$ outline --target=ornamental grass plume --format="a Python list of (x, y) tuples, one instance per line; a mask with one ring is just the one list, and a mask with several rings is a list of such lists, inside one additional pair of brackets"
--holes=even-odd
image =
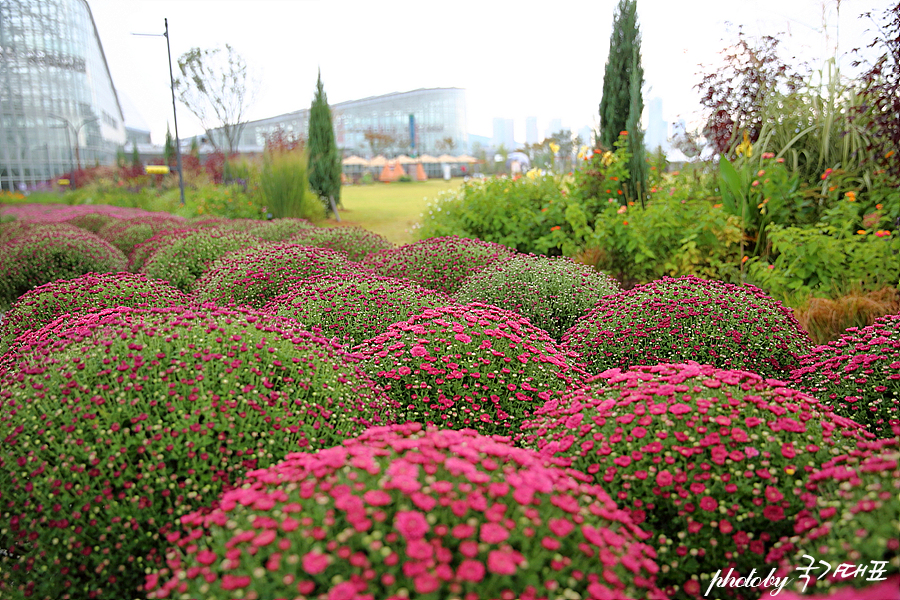
[(215, 229), (201, 230), (184, 237), (178, 235), (167, 238), (164, 245), (155, 250), (147, 259), (140, 272), (152, 277), (165, 280), (175, 287), (185, 292), (190, 292), (197, 278), (207, 270), (209, 264), (231, 251), (247, 248), (255, 248), (261, 244), (259, 239), (248, 233), (223, 228)]
[(326, 248), (346, 254), (351, 261), (360, 261), (369, 255), (379, 251), (394, 249), (394, 245), (382, 236), (359, 227), (317, 227), (305, 229), (299, 232), (290, 239), (293, 243)]
[(29, 226), (10, 239), (0, 242), (0, 309), (7, 308), (24, 293), (43, 284), (60, 279), (69, 279), (91, 272), (116, 272), (125, 270), (126, 258), (122, 252), (91, 232), (69, 225), (54, 224)]
[(347, 272), (342, 274), (326, 275), (294, 283), (289, 292), (271, 299), (261, 310), (265, 312), (296, 319), (312, 331), (316, 331), (343, 344), (353, 346), (384, 332), (392, 324), (421, 313), (427, 308), (436, 308), (453, 304), (450, 297), (440, 292), (420, 286), (412, 281), (380, 276), (372, 274)]
[[(864, 588), (872, 584), (873, 573), (865, 573), (865, 569), (875, 569), (875, 561), (881, 562), (881, 572), (875, 579), (900, 577), (900, 541), (897, 534), (900, 527), (900, 426), (894, 425), (894, 437), (861, 444), (847, 453), (829, 460), (810, 475), (803, 498), (805, 507), (793, 519), (793, 536), (781, 539), (766, 559), (780, 561), (782, 574), (796, 573), (797, 567), (808, 565), (809, 560), (802, 557), (811, 555), (831, 565), (828, 574), (811, 572), (809, 582), (798, 576), (794, 588), (807, 594), (832, 593), (839, 588)], [(838, 568), (843, 563), (848, 563), (852, 568)], [(816, 564), (819, 572), (824, 571), (824, 566)], [(857, 574), (857, 565), (865, 568)]]
[(243, 487), (225, 493), (215, 510), (187, 515), (168, 537), (176, 548), (168, 552), (168, 568), (150, 572), (146, 585), (149, 598), (310, 598), (388, 600), (408, 598), (508, 599), (579, 598), (615, 600), (664, 598), (652, 581), (657, 568), (652, 550), (640, 541), (642, 534), (599, 486), (584, 483), (584, 476), (564, 470), (533, 451), (512, 447), (498, 439), (479, 435), (472, 431), (422, 430), (420, 424), (374, 428), (339, 446), (311, 454), (292, 454), (280, 465), (251, 473)]
[(547, 331), (554, 339), (558, 339), (605, 296), (620, 292), (621, 288), (611, 277), (590, 267), (577, 263), (566, 257), (553, 258), (533, 255), (518, 255), (507, 261), (496, 261), (465, 280), (459, 290), (454, 294), (454, 298), (461, 303), (477, 301), (516, 312), (527, 318), (536, 326)]
[(193, 286), (194, 296), (200, 302), (211, 302), (222, 305), (235, 304), (260, 308), (275, 297), (287, 293), (292, 286), (321, 275), (350, 272), (358, 268), (357, 263), (349, 262), (344, 254), (323, 248), (312, 247), (288, 242), (283, 242), (245, 248), (226, 254), (211, 264)]
[(592, 371), (598, 373), (607, 369), (670, 362), (696, 361), (722, 368), (749, 370), (770, 377), (789, 377), (790, 370), (799, 365), (799, 359), (813, 347), (809, 337), (799, 326), (791, 311), (753, 285), (735, 285), (688, 276), (679, 278), (664, 278), (602, 299), (592, 311), (566, 332), (561, 341), (569, 348), (579, 353)]
[(873, 325), (862, 328), (849, 328), (839, 340), (817, 347), (801, 359), (801, 365), (791, 374), (794, 383), (816, 396), (831, 407), (834, 412), (851, 418), (867, 426), (871, 432), (880, 437), (889, 437), (894, 434), (891, 425), (900, 424), (900, 315), (889, 315), (877, 319)]
[(89, 273), (72, 279), (58, 280), (35, 288), (24, 294), (13, 304), (0, 323), (0, 355), (4, 354), (16, 338), (28, 332), (37, 330), (65, 314), (77, 316), (119, 306), (126, 306), (138, 308), (165, 307), (188, 304), (190, 300), (188, 296), (163, 281), (149, 278), (145, 275), (118, 272), (114, 273)]
[(565, 392), (571, 386), (580, 384), (584, 373), (574, 365), (578, 356), (561, 349), (548, 333), (535, 327), (526, 319), (515, 313), (479, 303), (433, 308), (389, 326), (385, 332), (351, 349), (363, 359), (360, 364), (400, 407), (397, 422), (412, 421), (454, 429), (471, 428), (486, 435), (499, 434), (520, 437), (520, 426), (523, 420), (546, 401)]
[[(604, 485), (638, 525), (653, 533), (647, 541), (656, 547), (661, 570), (657, 581), (669, 598), (698, 598), (717, 570), (731, 568), (745, 576), (753, 569), (766, 574), (774, 565), (765, 560), (767, 552), (780, 537), (793, 535), (793, 516), (803, 508), (802, 489), (814, 470), (867, 435), (860, 425), (834, 414), (815, 398), (786, 387), (783, 383), (746, 372), (689, 363), (633, 367), (627, 371), (612, 369), (589, 381), (585, 388), (546, 403), (524, 427), (529, 439), (548, 455), (571, 458), (573, 468), (593, 475), (597, 484)], [(717, 588), (717, 592), (731, 598), (759, 598), (746, 588)]]
[(369, 255), (361, 262), (383, 276), (411, 279), (426, 287), (440, 291), (451, 295), (457, 291), (465, 279), (495, 261), (506, 260), (514, 256), (515, 250), (499, 244), (454, 236), (446, 236), (424, 240), (392, 249), (384, 250)]
[(247, 471), (276, 464), (290, 451), (310, 451), (332, 446), (374, 424), (385, 423), (390, 404), (335, 344), (298, 328), (293, 321), (252, 311), (205, 306), (164, 309), (109, 309), (75, 320), (63, 331), (40, 330), (47, 337), (21, 356), (18, 371), (0, 379), (0, 488), (3, 492), (0, 518), (0, 597), (61, 598), (135, 598), (147, 569), (162, 566), (167, 534), (180, 517), (215, 501), (220, 493), (236, 484)]

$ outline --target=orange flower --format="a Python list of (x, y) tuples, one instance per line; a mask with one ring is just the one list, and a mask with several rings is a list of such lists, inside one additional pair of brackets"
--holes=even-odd
[(546, 212), (548, 210), (545, 206), (545, 208), (543, 208), (542, 207), (541, 212)]
[(893, 149), (885, 154), (885, 158), (889, 158), (894, 155), (895, 151)]
[(628, 135), (628, 131), (621, 131), (620, 134), (622, 136), (626, 136)]
[(622, 195), (624, 193), (620, 190), (617, 191), (618, 195)]
[(750, 258), (746, 255), (745, 254), (742, 258), (741, 262), (743, 263), (748, 262), (746, 261)]
[(857, 233), (859, 235), (866, 235), (867, 233), (867, 231), (865, 230), (858, 230)]
[(551, 231), (555, 231), (561, 229), (561, 226), (553, 226), (555, 227), (551, 227)]
[(855, 192), (853, 191), (849, 191), (845, 193), (845, 199), (849, 202), (855, 202), (856, 198)]
[(623, 225), (627, 226), (628, 225), (628, 221), (626, 219), (624, 222), (623, 220)]
[(616, 181), (620, 180), (617, 178), (619, 177), (611, 177), (611, 180)]
[(883, 208), (883, 205), (879, 203), (874, 206), (879, 210)]

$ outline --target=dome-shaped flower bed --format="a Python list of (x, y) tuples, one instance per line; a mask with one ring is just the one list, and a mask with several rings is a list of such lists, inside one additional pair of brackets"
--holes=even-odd
[(577, 263), (566, 257), (553, 258), (533, 255), (518, 255), (510, 260), (494, 262), (465, 280), (453, 298), (462, 303), (477, 301), (517, 312), (558, 339), (581, 317), (588, 313), (602, 297), (622, 291), (617, 283), (605, 273), (598, 272), (591, 267)]
[(144, 241), (135, 245), (133, 249), (128, 255), (128, 270), (132, 272), (140, 272), (146, 262), (157, 250), (166, 246), (171, 242), (180, 239), (193, 235), (203, 229), (194, 227), (169, 230), (165, 229), (160, 231)]
[(694, 361), (722, 368), (750, 370), (765, 376), (786, 377), (813, 346), (808, 334), (800, 327), (791, 310), (750, 284), (741, 286), (691, 277), (658, 280), (603, 299), (589, 314), (581, 318), (562, 338), (562, 342), (579, 354), (594, 372), (637, 365), (652, 365), (657, 363)]
[(215, 511), (183, 517), (180, 537), (174, 531), (170, 538), (181, 550), (169, 553), (169, 570), (151, 573), (146, 580), (150, 598), (306, 598), (399, 600), (403, 598), (530, 599), (544, 598), (657, 599), (664, 597), (653, 584), (653, 550), (639, 541), (642, 534), (601, 488), (546, 462), (534, 451), (516, 448), (470, 431), (421, 430), (418, 424), (375, 428), (341, 446), (310, 454), (293, 454), (276, 467), (252, 472), (243, 488), (226, 492)]
[(98, 230), (97, 235), (105, 239), (118, 248), (127, 256), (134, 250), (135, 246), (142, 243), (160, 231), (179, 229), (185, 227), (186, 219), (165, 213), (157, 213), (137, 217), (127, 220), (116, 220), (105, 225)]
[[(616, 368), (590, 381), (588, 386), (538, 409), (533, 420), (523, 427), (546, 454), (571, 458), (573, 468), (593, 475), (652, 537), (647, 541), (657, 548), (660, 571), (658, 582), (671, 598), (698, 598), (717, 570), (733, 568), (745, 576), (754, 568), (767, 574), (774, 565), (764, 561), (768, 550), (782, 535), (793, 535), (793, 516), (803, 508), (800, 493), (813, 468), (845, 450), (847, 444), (865, 434), (860, 425), (831, 413), (814, 398), (748, 372), (717, 369), (693, 363), (635, 367), (625, 373)], [(717, 594), (739, 597), (748, 590), (717, 588)]]
[(263, 240), (274, 242), (283, 241), (295, 235), (302, 230), (313, 228), (314, 224), (307, 219), (297, 218), (280, 218), (267, 221), (259, 221), (258, 224), (248, 228), (248, 232)]
[(247, 310), (183, 307), (175, 309), (109, 309), (74, 321), (68, 330), (50, 335), (43, 345), (35, 343), (20, 363), (20, 370), (0, 380), (0, 480), (2, 495), (0, 521), (0, 597), (67, 598), (134, 598), (147, 569), (161, 563), (167, 532), (179, 517), (214, 501), (221, 491), (235, 484), (247, 470), (275, 465), (289, 452), (332, 446), (385, 418), (387, 401), (373, 390), (372, 384), (336, 345), (295, 327), (292, 321)]
[(363, 359), (360, 366), (370, 374), (401, 407), (397, 422), (412, 421), (456, 429), (470, 427), (484, 434), (519, 435), (522, 421), (546, 401), (565, 392), (570, 386), (580, 384), (584, 373), (573, 364), (576, 357), (562, 350), (550, 336), (516, 313), (477, 303), (429, 309), (390, 326), (387, 331), (353, 348)]
[(69, 279), (90, 272), (113, 272), (125, 270), (126, 258), (122, 252), (91, 232), (69, 225), (58, 225), (30, 226), (0, 244), (0, 308), (5, 308), (28, 290), (58, 279)]
[(260, 245), (260, 240), (250, 234), (228, 229), (209, 229), (198, 231), (188, 236), (177, 235), (166, 238), (164, 244), (153, 252), (146, 261), (140, 272), (155, 278), (166, 280), (182, 291), (189, 292), (199, 276), (205, 272), (209, 264), (215, 260), (232, 251), (245, 248), (254, 248)]
[(382, 275), (398, 278), (407, 278), (418, 282), (423, 286), (453, 295), (467, 277), (479, 271), (487, 265), (499, 260), (507, 260), (516, 253), (513, 249), (495, 243), (452, 236), (429, 239), (391, 249), (381, 251), (368, 255), (362, 262)]
[[(853, 576), (856, 567), (839, 573), (837, 566), (843, 563), (872, 566), (877, 561), (883, 561), (880, 578), (900, 576), (900, 503), (900, 436), (866, 443), (842, 456), (829, 460), (810, 476), (804, 496), (805, 506), (794, 519), (794, 537), (780, 541), (769, 555), (770, 560), (780, 560), (783, 574), (796, 573), (796, 568), (810, 563), (803, 556), (810, 555), (832, 566), (826, 575), (824, 565), (816, 564), (816, 570), (811, 572), (809, 582), (797, 577), (794, 587), (808, 594), (821, 593), (843, 587), (864, 588), (872, 583), (863, 576)], [(895, 436), (900, 434), (900, 428), (895, 428)]]
[(97, 233), (103, 227), (111, 223), (123, 221), (121, 219), (105, 213), (95, 212), (93, 213), (86, 213), (75, 216), (64, 221), (66, 223), (84, 229), (93, 233)]
[(195, 283), (193, 289), (195, 297), (200, 301), (209, 302), (225, 305), (234, 303), (259, 308), (275, 297), (286, 293), (293, 285), (318, 276), (353, 271), (359, 268), (357, 264), (349, 262), (344, 254), (330, 250), (292, 243), (282, 242), (241, 249), (227, 254), (209, 265), (207, 270)]
[(5, 353), (13, 340), (26, 332), (39, 329), (64, 314), (77, 315), (100, 311), (105, 308), (124, 306), (140, 308), (165, 307), (188, 304), (190, 298), (164, 281), (151, 279), (145, 275), (118, 272), (114, 273), (89, 273), (72, 279), (60, 280), (42, 285), (25, 293), (13, 304), (0, 323), (0, 354)]
[(792, 373), (793, 381), (832, 406), (834, 411), (866, 425), (872, 433), (884, 438), (892, 435), (892, 424), (900, 423), (900, 315), (889, 315), (877, 319), (873, 325), (861, 329), (851, 328), (838, 340), (815, 348), (801, 360), (801, 366)]
[(361, 273), (346, 273), (338, 275), (328, 275), (294, 283), (289, 292), (272, 299), (260, 310), (296, 319), (310, 330), (320, 330), (323, 336), (336, 339), (341, 343), (353, 346), (386, 331), (390, 325), (421, 313), (427, 308), (435, 308), (453, 304), (450, 297), (440, 292), (420, 286), (412, 281)]
[(382, 236), (359, 227), (315, 227), (300, 231), (290, 239), (293, 243), (326, 248), (344, 253), (350, 260), (359, 261), (371, 254), (379, 251), (393, 249), (394, 245)]

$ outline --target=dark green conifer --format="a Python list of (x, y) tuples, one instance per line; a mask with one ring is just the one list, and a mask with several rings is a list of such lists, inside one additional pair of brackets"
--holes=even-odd
[(329, 107), (321, 78), (321, 72), (319, 72), (316, 93), (310, 111), (308, 141), (309, 165), (309, 182), (311, 190), (321, 198), (327, 210), (331, 210), (329, 197), (333, 197), (336, 205), (340, 205), (341, 181), (341, 154), (336, 144), (331, 111)]

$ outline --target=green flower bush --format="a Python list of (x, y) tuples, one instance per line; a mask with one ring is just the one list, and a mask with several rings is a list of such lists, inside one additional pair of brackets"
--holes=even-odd
[(786, 377), (812, 347), (808, 334), (799, 326), (791, 311), (754, 286), (741, 286), (691, 277), (661, 279), (603, 299), (588, 315), (582, 317), (560, 340), (571, 349), (579, 353), (593, 371), (669, 362), (695, 361), (723, 368), (750, 370), (765, 376)]
[(189, 237), (200, 231), (204, 231), (203, 228), (192, 227), (172, 230), (162, 230), (147, 239), (143, 242), (136, 244), (132, 251), (128, 255), (128, 270), (135, 273), (141, 272), (147, 260), (158, 250), (177, 240)]
[(510, 260), (494, 262), (465, 280), (453, 297), (461, 303), (480, 302), (516, 312), (527, 318), (536, 326), (546, 331), (557, 340), (581, 317), (590, 311), (601, 298), (621, 291), (617, 283), (607, 275), (563, 257), (553, 258), (531, 255), (518, 255)]
[[(842, 452), (865, 432), (858, 424), (833, 414), (813, 397), (750, 373), (690, 363), (635, 367), (628, 371), (613, 369), (588, 382), (587, 387), (546, 403), (524, 429), (547, 455), (571, 458), (573, 468), (593, 475), (597, 483), (613, 491), (621, 509), (629, 511), (635, 522), (653, 534), (648, 540), (657, 550), (660, 569), (658, 582), (669, 598), (695, 598), (706, 590), (715, 571), (732, 569), (745, 576), (753, 569), (767, 574), (774, 565), (765, 560), (767, 552), (780, 537), (793, 535), (793, 516), (803, 508), (802, 491), (815, 468)], [(717, 588), (717, 592), (735, 597), (759, 598), (744, 588)]]
[(429, 239), (391, 249), (384, 250), (368, 255), (361, 263), (382, 275), (391, 277), (411, 279), (426, 287), (452, 295), (458, 290), (464, 280), (493, 262), (510, 258), (516, 253), (513, 249), (494, 243), (452, 236)]
[(345, 273), (338, 275), (327, 275), (293, 283), (289, 292), (271, 299), (261, 310), (282, 316), (296, 319), (309, 329), (348, 345), (356, 345), (385, 331), (392, 324), (406, 319), (425, 310), (453, 304), (450, 297), (440, 292), (419, 286), (412, 281), (361, 273)]
[(393, 249), (394, 245), (382, 236), (359, 227), (335, 227), (329, 228), (317, 227), (302, 230), (292, 237), (290, 241), (300, 244), (326, 248), (346, 254), (351, 261), (360, 261), (370, 254), (383, 250)]
[(318, 276), (332, 273), (352, 271), (357, 264), (349, 262), (344, 254), (323, 248), (312, 247), (288, 242), (283, 242), (245, 248), (226, 254), (208, 266), (207, 270), (195, 283), (193, 287), (195, 297), (200, 301), (211, 302), (223, 305), (234, 303), (259, 308), (275, 297), (286, 293), (293, 285)]
[(66, 220), (65, 223), (84, 229), (93, 233), (96, 233), (105, 226), (111, 223), (116, 223), (122, 220), (111, 215), (103, 213), (98, 212), (94, 213), (88, 213), (80, 214)]
[(546, 401), (581, 383), (584, 373), (573, 364), (578, 356), (565, 351), (544, 331), (535, 327), (526, 319), (515, 313), (484, 304), (471, 304), (430, 309), (390, 326), (387, 331), (353, 348), (362, 360), (360, 366), (369, 373), (402, 408), (397, 422), (414, 421), (453, 429), (472, 428), (484, 434), (499, 434), (520, 437), (520, 426), (523, 420)]
[(298, 218), (281, 218), (265, 221), (259, 221), (258, 224), (248, 228), (248, 232), (265, 241), (276, 242), (287, 240), (301, 231), (315, 227), (313, 223), (306, 219)]
[(72, 279), (60, 280), (45, 284), (27, 292), (14, 302), (0, 323), (0, 354), (6, 353), (15, 338), (27, 332), (36, 330), (64, 315), (81, 315), (119, 306), (126, 306), (139, 308), (164, 307), (188, 304), (189, 297), (163, 281), (136, 274), (118, 272), (114, 273), (89, 273)]
[(112, 272), (125, 270), (126, 258), (122, 252), (94, 234), (71, 225), (56, 224), (27, 226), (12, 237), (0, 243), (0, 308), (6, 308), (24, 293), (43, 284), (59, 279), (69, 279), (90, 272)]
[(530, 600), (541, 598), (664, 599), (652, 580), (657, 568), (652, 550), (640, 541), (642, 534), (601, 488), (545, 460), (534, 451), (517, 448), (471, 431), (423, 430), (417, 423), (372, 429), (342, 445), (312, 454), (291, 454), (281, 465), (251, 473), (243, 487), (225, 493), (215, 510), (187, 515), (169, 538), (177, 547), (168, 554), (168, 569), (151, 572), (145, 584), (151, 598), (306, 598), (399, 600), (403, 598), (502, 598)]
[(843, 563), (872, 566), (875, 561), (883, 561), (883, 572), (880, 577), (900, 577), (900, 542), (896, 533), (900, 527), (900, 509), (897, 504), (900, 490), (900, 427), (895, 426), (893, 438), (864, 443), (844, 455), (829, 460), (810, 476), (803, 497), (806, 506), (794, 518), (794, 537), (781, 539), (766, 559), (780, 561), (783, 573), (796, 573), (797, 566), (807, 566), (810, 561), (803, 556), (815, 555), (815, 559), (824, 561), (832, 566), (828, 574), (820, 579), (825, 567), (816, 563), (817, 570), (810, 572), (808, 581), (799, 576), (794, 586), (808, 594), (828, 592), (840, 587), (863, 588), (872, 583), (863, 576), (852, 577), (856, 567), (839, 574), (837, 567)]
[(206, 506), (241, 479), (246, 471), (276, 464), (290, 451), (311, 450), (332, 446), (389, 417), (389, 403), (336, 345), (298, 328), (295, 322), (258, 312), (208, 307), (159, 309), (107, 309), (53, 329), (45, 328), (18, 360), (19, 369), (0, 378), (0, 470), (0, 597), (65, 598), (135, 598), (148, 568), (161, 566), (168, 533), (179, 517)]
[(880, 437), (893, 436), (892, 426), (900, 423), (900, 315), (889, 315), (877, 319), (873, 325), (861, 329), (851, 328), (838, 340), (815, 348), (801, 360), (801, 366), (792, 372), (792, 380), (831, 406), (834, 411), (866, 425), (872, 433)]
[(138, 244), (142, 243), (160, 231), (179, 229), (185, 226), (186, 219), (163, 213), (157, 213), (144, 216), (140, 216), (127, 220), (116, 220), (108, 223), (98, 230), (97, 235), (121, 250), (126, 256), (130, 254)]
[(197, 278), (206, 271), (210, 263), (232, 251), (247, 248), (256, 248), (261, 240), (250, 234), (224, 228), (198, 231), (189, 235), (176, 235), (166, 237), (163, 244), (149, 256), (140, 271), (148, 276), (169, 281), (175, 287), (185, 292), (190, 292)]

